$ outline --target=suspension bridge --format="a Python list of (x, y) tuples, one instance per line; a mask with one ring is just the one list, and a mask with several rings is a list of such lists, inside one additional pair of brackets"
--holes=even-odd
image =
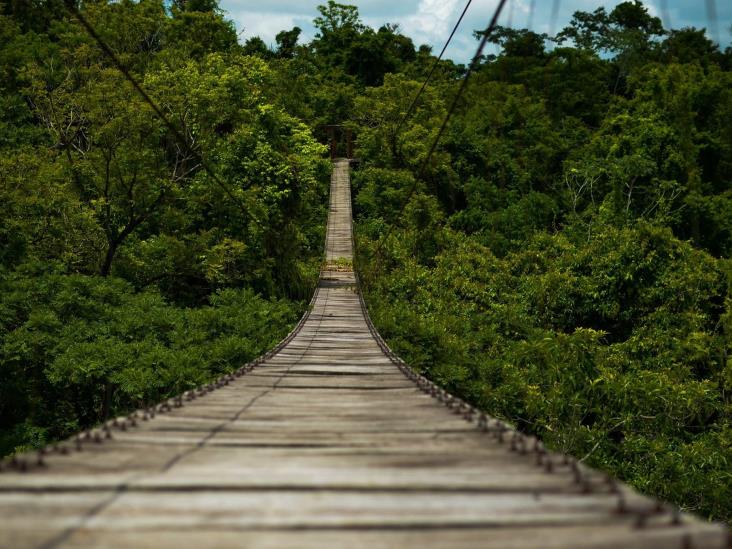
[(350, 264), (353, 256), (349, 161), (336, 159), (332, 176), (325, 265), (309, 308), (297, 326), (274, 350), (207, 386), (93, 429), (38, 453), (16, 456), (0, 472), (0, 547), (350, 547), (469, 547), (728, 548), (727, 530), (649, 498), (568, 456), (546, 450), (542, 443), (477, 410), (418, 375), (393, 354), (371, 324)]

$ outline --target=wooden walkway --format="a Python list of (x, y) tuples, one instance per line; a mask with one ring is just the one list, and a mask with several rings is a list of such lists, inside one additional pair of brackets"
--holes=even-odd
[[(497, 547), (711, 548), (727, 546), (726, 530), (686, 515), (681, 515), (563, 457), (546, 453), (536, 441), (520, 437), (499, 422), (483, 416), (409, 372), (384, 346), (366, 318), (352, 272), (324, 270), (309, 313), (283, 344), (258, 363), (249, 365), (211, 387), (159, 407), (154, 418), (145, 419), (144, 410), (110, 428), (111, 440), (103, 429), (87, 434), (42, 457), (45, 465), (36, 465), (36, 456), (23, 457), (0, 474), (0, 547), (346, 547), (353, 549), (364, 547)], [(347, 161), (335, 162), (327, 243), (327, 261), (351, 257), (351, 211)]]

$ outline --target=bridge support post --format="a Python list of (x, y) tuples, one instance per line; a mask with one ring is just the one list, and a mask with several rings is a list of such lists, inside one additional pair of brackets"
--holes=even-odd
[(328, 126), (327, 128), (330, 147), (330, 152), (331, 160), (335, 159), (337, 155), (337, 141), (335, 137), (335, 128), (332, 126)]
[(345, 133), (346, 131), (347, 149), (347, 158), (352, 160), (353, 156), (353, 148), (352, 135), (352, 131), (350, 128), (346, 128)]

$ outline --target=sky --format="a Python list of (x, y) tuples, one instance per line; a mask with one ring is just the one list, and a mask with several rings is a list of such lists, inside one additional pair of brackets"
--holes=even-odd
[[(434, 53), (439, 53), (467, 0), (339, 0), (339, 2), (358, 6), (362, 21), (375, 29), (388, 22), (399, 24), (401, 32), (412, 38), (416, 46), (427, 44), (433, 46)], [(254, 0), (220, 0), (220, 6), (235, 23), (242, 42), (253, 36), (259, 36), (269, 45), (275, 45), (275, 36), (279, 31), (298, 26), (302, 29), (301, 42), (308, 42), (316, 33), (311, 21), (318, 15), (317, 6), (328, 0), (269, 0), (265, 2)], [(690, 26), (707, 28), (711, 38), (725, 47), (730, 44), (732, 19), (732, 2), (725, 0), (646, 0), (645, 3), (651, 13), (663, 18), (665, 27), (678, 28)], [(609, 12), (620, 0), (560, 0), (556, 21), (552, 21), (552, 6), (555, 0), (509, 0), (501, 16), (500, 24), (552, 34), (566, 25), (574, 11), (593, 11), (603, 5)], [(473, 0), (462, 24), (446, 53), (446, 57), (462, 63), (469, 61), (477, 45), (471, 31), (485, 28), (490, 20), (498, 0)], [(710, 4), (716, 12), (716, 18), (710, 18), (707, 8)], [(532, 2), (537, 8), (531, 13)]]

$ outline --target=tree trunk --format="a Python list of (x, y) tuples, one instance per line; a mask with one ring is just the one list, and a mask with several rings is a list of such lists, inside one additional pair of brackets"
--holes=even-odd
[(112, 264), (117, 250), (119, 246), (119, 240), (114, 240), (109, 243), (109, 246), (100, 270), (100, 276), (107, 277), (110, 273)]

